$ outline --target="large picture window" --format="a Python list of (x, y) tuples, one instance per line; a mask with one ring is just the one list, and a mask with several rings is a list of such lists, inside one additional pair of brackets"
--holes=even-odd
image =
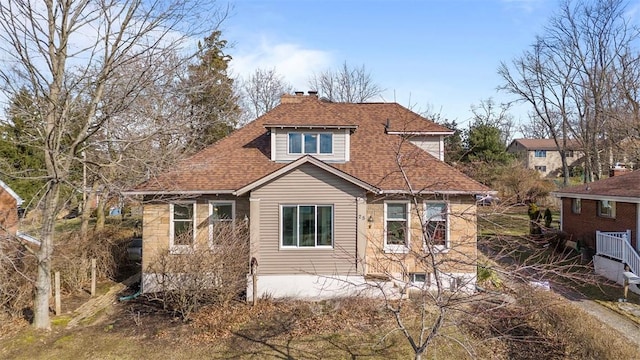
[(172, 248), (177, 247), (186, 247), (193, 246), (195, 237), (195, 203), (175, 203), (170, 205), (170, 244)]
[(425, 202), (425, 217), (424, 221), (425, 227), (425, 235), (427, 244), (442, 247), (448, 247), (448, 207), (446, 202)]
[(333, 150), (333, 133), (311, 133), (313, 132), (306, 133), (294, 132), (288, 134), (288, 150), (290, 154), (332, 154)]
[(284, 247), (318, 247), (325, 246), (329, 247), (333, 245), (333, 205), (283, 205), (281, 208), (281, 245)]
[(410, 203), (406, 202), (385, 202), (384, 205), (385, 227), (384, 245), (386, 250), (394, 251), (397, 250), (402, 250), (409, 246), (409, 225)]
[(231, 201), (213, 201), (209, 203), (209, 238), (210, 246), (215, 246), (221, 241), (224, 243), (223, 237), (229, 237), (233, 235), (232, 233), (235, 219), (235, 202)]
[(616, 204), (614, 201), (604, 200), (600, 200), (598, 203), (598, 216), (602, 217), (611, 218), (615, 218), (616, 214)]

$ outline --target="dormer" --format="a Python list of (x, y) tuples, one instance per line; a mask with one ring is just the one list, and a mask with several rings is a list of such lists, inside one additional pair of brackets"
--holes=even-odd
[[(293, 95), (283, 95), (281, 101), (284, 111), (282, 115), (278, 117), (277, 122), (264, 125), (270, 135), (271, 151), (271, 160), (277, 162), (291, 162), (305, 155), (311, 155), (320, 160), (330, 162), (342, 163), (350, 161), (350, 139), (353, 132), (357, 129), (356, 125), (345, 119), (331, 108), (331, 104), (326, 103), (318, 99), (317, 92), (309, 91), (308, 96), (301, 92), (297, 92)], [(305, 106), (295, 106), (303, 102)]]
[(444, 139), (446, 136), (453, 135), (455, 132), (445, 128), (432, 122), (428, 123), (412, 119), (409, 121), (393, 121), (387, 120), (385, 130), (388, 135), (398, 135), (403, 137), (416, 146), (427, 152), (441, 161), (444, 161), (445, 150), (444, 147)]
[(350, 136), (357, 126), (351, 125), (289, 125), (281, 124), (279, 125), (266, 125), (271, 137), (271, 160), (278, 162), (288, 162), (293, 161), (304, 155), (311, 155), (323, 161), (330, 162), (344, 163), (350, 161)]

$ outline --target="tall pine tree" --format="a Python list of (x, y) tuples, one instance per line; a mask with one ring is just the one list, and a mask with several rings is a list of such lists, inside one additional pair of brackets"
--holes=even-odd
[(224, 52), (228, 42), (220, 38), (221, 32), (217, 30), (198, 44), (198, 63), (190, 66), (187, 87), (188, 97), (191, 104), (192, 119), (191, 124), (193, 132), (193, 150), (199, 150), (228, 135), (238, 124), (241, 113), (238, 97), (234, 90), (234, 80), (228, 76), (227, 68), (232, 57)]
[(0, 171), (2, 175), (2, 180), (18, 194), (28, 205), (45, 184), (46, 174), (44, 170), (44, 155), (41, 137), (37, 134), (43, 130), (43, 123), (36, 115), (33, 95), (23, 88), (11, 100), (10, 106), (7, 110), (7, 121), (0, 123)]

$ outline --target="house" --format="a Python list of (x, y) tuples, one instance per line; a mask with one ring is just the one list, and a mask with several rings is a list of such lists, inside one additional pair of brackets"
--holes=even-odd
[[(257, 296), (323, 297), (341, 293), (346, 284), (362, 284), (373, 278), (392, 278), (429, 285), (437, 272), (446, 286), (474, 290), (476, 274), (476, 216), (475, 194), (487, 194), (491, 190), (444, 163), (444, 139), (451, 131), (395, 103), (333, 103), (320, 100), (315, 92), (284, 95), (277, 107), (216, 143), (176, 165), (174, 170), (141, 184), (126, 194), (143, 196), (143, 291), (153, 291), (153, 275), (147, 272), (155, 256), (169, 252), (183, 257), (191, 247), (214, 242), (212, 228), (219, 219), (242, 220), (249, 222), (251, 263), (258, 264)], [(432, 254), (440, 266), (433, 271), (424, 265)], [(187, 241), (179, 241), (178, 236), (187, 233)], [(247, 287), (248, 296), (253, 295), (252, 285)], [(407, 194), (416, 194), (416, 201)]]
[(22, 198), (5, 183), (0, 180), (0, 237), (5, 238), (15, 236), (18, 230), (18, 225), (19, 221), (18, 210), (23, 202)]
[[(517, 158), (521, 160), (526, 168), (538, 170), (543, 177), (562, 175), (562, 162), (559, 149), (556, 143), (553, 139), (528, 139), (522, 138), (513, 140), (507, 148), (507, 152), (514, 154)], [(578, 150), (579, 146), (578, 142), (574, 140), (569, 140), (566, 151), (567, 162), (570, 167), (578, 164), (583, 156), (582, 152)]]
[(610, 172), (611, 177), (594, 182), (565, 188), (552, 194), (561, 199), (561, 230), (567, 233), (571, 241), (575, 241), (585, 247), (595, 250), (594, 263), (597, 272), (616, 281), (623, 281), (621, 276), (625, 264), (629, 266), (634, 273), (640, 273), (640, 243), (638, 237), (640, 230), (640, 171), (620, 171), (620, 168)]

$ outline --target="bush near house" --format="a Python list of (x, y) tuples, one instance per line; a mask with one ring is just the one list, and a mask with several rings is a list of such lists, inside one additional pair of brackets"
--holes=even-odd
[[(234, 223), (222, 223), (216, 224), (210, 244), (199, 243), (185, 251), (178, 253), (166, 249), (157, 255), (148, 267), (145, 272), (151, 274), (150, 280), (145, 280), (145, 285), (154, 289), (147, 297), (161, 304), (164, 309), (172, 311), (186, 321), (191, 319), (193, 313), (198, 311), (202, 306), (210, 304), (224, 305), (228, 304), (233, 300), (243, 296), (247, 285), (249, 242), (248, 224), (242, 220)], [(189, 243), (192, 239), (193, 235), (189, 232), (182, 235), (185, 239), (181, 243)]]

